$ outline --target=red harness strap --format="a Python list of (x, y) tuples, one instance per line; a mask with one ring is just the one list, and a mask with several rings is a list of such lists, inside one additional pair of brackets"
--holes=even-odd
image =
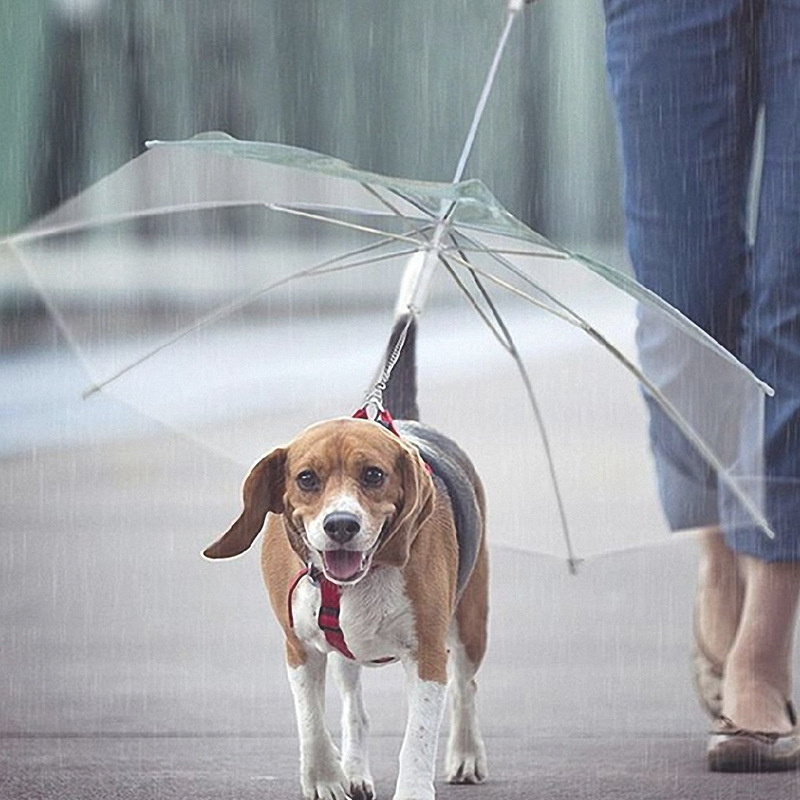
[(321, 602), (318, 617), (318, 625), (323, 632), (327, 642), (344, 656), (352, 660), (355, 658), (347, 646), (345, 640), (344, 635), (339, 625), (340, 601), (340, 591), (338, 586), (329, 580), (319, 571), (310, 567), (305, 567), (296, 575), (289, 588), (288, 595), (288, 610), (290, 627), (294, 627), (292, 607), (292, 598), (294, 591), (302, 578), (309, 575), (314, 582), (320, 586), (321, 594)]
[(320, 576), (321, 602), (318, 618), (318, 625), (323, 632), (328, 643), (350, 660), (355, 658), (347, 646), (344, 635), (339, 625), (340, 603), (340, 591), (338, 586), (323, 576)]
[[(400, 436), (394, 424), (394, 421), (390, 413), (385, 409), (381, 409), (377, 418), (374, 420), (394, 434), (399, 437)], [(358, 419), (370, 419), (366, 405), (356, 411), (352, 416)]]
[[(389, 411), (385, 409), (381, 409), (377, 417), (374, 421), (381, 425), (399, 438), (402, 438), (395, 425), (394, 420)], [(352, 417), (358, 419), (370, 419), (366, 405), (355, 412)], [(429, 464), (423, 458), (423, 465), (427, 472), (432, 475), (433, 471)]]
[[(304, 577), (309, 576), (314, 583), (320, 586), (321, 596), (320, 609), (318, 615), (318, 625), (323, 632), (327, 642), (348, 659), (355, 660), (354, 656), (347, 646), (343, 632), (339, 626), (340, 600), (341, 594), (338, 585), (327, 579), (321, 571), (313, 567), (305, 567), (298, 572), (289, 587), (288, 594), (288, 612), (290, 627), (294, 627), (292, 604), (293, 593), (299, 583)], [(386, 664), (397, 660), (392, 656), (373, 660), (371, 663), (377, 665)]]

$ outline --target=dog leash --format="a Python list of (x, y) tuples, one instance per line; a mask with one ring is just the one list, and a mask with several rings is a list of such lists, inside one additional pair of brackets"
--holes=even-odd
[(418, 313), (409, 307), (406, 321), (398, 337), (392, 352), (387, 356), (378, 379), (365, 397), (364, 404), (353, 416), (357, 418), (367, 419), (378, 422), (399, 436), (394, 426), (391, 416), (385, 408), (383, 402), (383, 395), (393, 370), (399, 359), (406, 342), (408, 332)]

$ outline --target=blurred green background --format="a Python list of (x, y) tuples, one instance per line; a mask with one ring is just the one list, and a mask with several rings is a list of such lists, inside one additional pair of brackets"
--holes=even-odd
[[(271, 140), (322, 150), (368, 169), (421, 178), (450, 179), (504, 19), (504, 0), (224, 0), (1, 0), (0, 55), (0, 187), (0, 233), (13, 231), (140, 152), (146, 138), (182, 138), (207, 129), (222, 129), (241, 138)], [(510, 209), (549, 236), (565, 244), (618, 242), (620, 238), (619, 183), (615, 141), (605, 88), (600, 0), (542, 0), (528, 8), (513, 34), (467, 175), (482, 178)]]

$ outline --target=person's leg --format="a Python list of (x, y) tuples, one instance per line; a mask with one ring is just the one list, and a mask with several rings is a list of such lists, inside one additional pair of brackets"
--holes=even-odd
[(765, 511), (777, 535), (774, 541), (752, 527), (730, 529), (725, 538), (737, 552), (746, 588), (743, 610), (735, 641), (728, 655), (723, 684), (723, 713), (742, 728), (785, 733), (792, 727), (786, 708), (791, 689), (791, 652), (800, 582), (800, 362), (800, 138), (800, 0), (772, 0), (767, 4), (762, 26), (760, 81), (765, 112), (765, 143), (758, 226), (754, 250), (751, 307), (745, 319), (743, 356), (751, 368), (776, 389), (775, 397), (767, 401), (765, 411)]
[[(676, 3), (641, 0), (605, 0), (608, 75), (618, 119), (624, 169), (624, 198), (628, 249), (638, 279), (697, 323), (733, 353), (738, 354), (747, 250), (745, 207), (756, 107), (752, 62), (753, 36), (748, 0), (686, 0)], [(717, 476), (655, 403), (650, 403), (651, 435), (663, 507), (673, 530), (718, 524)], [(642, 369), (657, 381), (668, 380), (680, 367), (681, 392), (697, 389), (696, 407), (707, 405), (698, 365), (678, 364), (674, 338), (657, 323), (643, 318), (637, 333)]]
[(764, 401), (764, 509), (777, 538), (771, 540), (752, 526), (725, 522), (727, 543), (735, 550), (769, 561), (800, 561), (800, 377), (800, 48), (800, 0), (770, 0), (766, 5), (761, 27), (759, 80), (764, 108), (764, 153), (757, 226), (748, 291), (751, 300), (743, 322), (741, 357), (757, 376), (775, 389), (775, 396)]
[(720, 528), (714, 527), (699, 531), (699, 567), (694, 616), (695, 647), (692, 658), (695, 685), (700, 702), (711, 717), (716, 719), (722, 714), (723, 692), (723, 680), (727, 658), (737, 634), (744, 595), (744, 587), (737, 556), (727, 545)]
[[(694, 0), (688, 3), (628, 2), (605, 0), (608, 72), (619, 123), (625, 178), (626, 238), (637, 278), (678, 308), (738, 356), (739, 352), (745, 270), (747, 265), (746, 200), (757, 104), (755, 26), (747, 0)], [(706, 527), (700, 538), (700, 560), (695, 612), (695, 680), (701, 702), (713, 717), (722, 713), (724, 666), (737, 634), (744, 593), (736, 556), (720, 534), (716, 475), (655, 405), (651, 405), (651, 436), (664, 508), (672, 528)], [(668, 337), (641, 324), (639, 332), (640, 355), (645, 369), (655, 376), (675, 370), (675, 353)], [(697, 380), (697, 374), (681, 373), (683, 381)], [(698, 402), (702, 402), (702, 386), (697, 385)]]
[(745, 591), (744, 579), (741, 575), (737, 555), (726, 545), (722, 532), (717, 528), (709, 528), (700, 533), (700, 548), (697, 601), (695, 622), (697, 636), (709, 658), (719, 665), (724, 665), (738, 631)]

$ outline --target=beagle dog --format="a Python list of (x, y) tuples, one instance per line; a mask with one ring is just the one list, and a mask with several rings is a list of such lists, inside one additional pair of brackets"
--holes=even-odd
[[(307, 800), (375, 797), (366, 744), (368, 721), (362, 702), (360, 668), (400, 661), (406, 672), (408, 715), (394, 800), (432, 800), (437, 742), (448, 688), (450, 695), (450, 729), (446, 760), (447, 779), (454, 783), (481, 783), (487, 775), (486, 755), (475, 710), (475, 675), (486, 649), (488, 604), (488, 559), (485, 538), (485, 503), (482, 485), (468, 458), (453, 441), (412, 419), (395, 423), (385, 414), (383, 422), (345, 417), (312, 425), (286, 446), (271, 451), (254, 466), (243, 485), (243, 512), (226, 533), (203, 553), (210, 558), (227, 558), (244, 552), (264, 527), (261, 565), (272, 608), (285, 636), (287, 670), (297, 718), (302, 792)], [(416, 414), (414, 320), (402, 322), (408, 332), (402, 355), (384, 396), (413, 418)], [(324, 723), (325, 672), (329, 661), (343, 700), (341, 755)]]

